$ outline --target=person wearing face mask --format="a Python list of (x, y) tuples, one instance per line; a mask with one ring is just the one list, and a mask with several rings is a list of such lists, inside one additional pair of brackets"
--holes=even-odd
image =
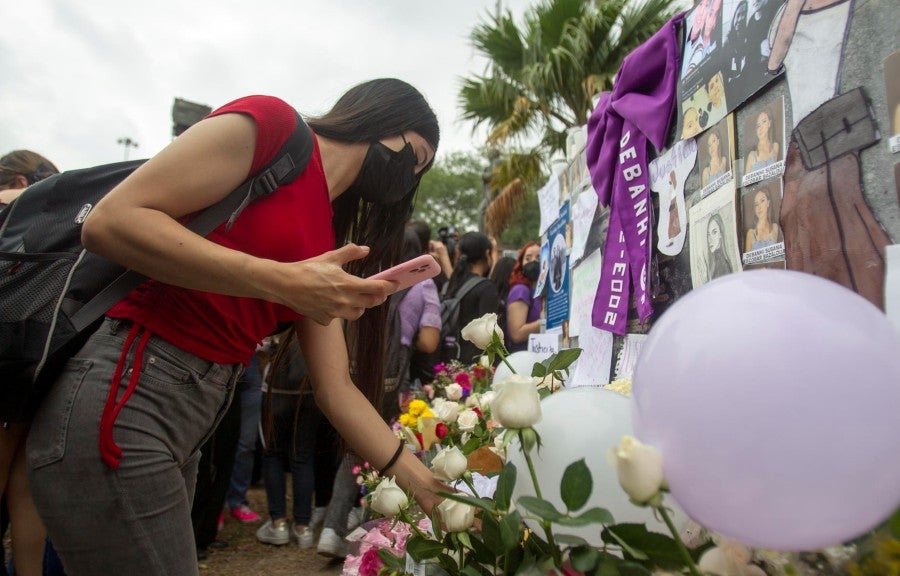
[(535, 242), (528, 242), (520, 249), (514, 266), (509, 278), (510, 289), (507, 299), (507, 324), (505, 332), (506, 345), (510, 353), (527, 349), (529, 335), (541, 332), (541, 323), (542, 297), (533, 294), (540, 272), (540, 245)]
[[(200, 447), (210, 435), (229, 405), (237, 379), (264, 337), (293, 322), (318, 406), (351, 449), (414, 496), (423, 510), (430, 512), (446, 488), (415, 455), (407, 452), (372, 404), (380, 397), (388, 295), (397, 287), (391, 282), (366, 278), (400, 261), (405, 226), (420, 178), (432, 164), (439, 141), (437, 117), (420, 92), (399, 79), (377, 79), (350, 88), (324, 116), (307, 119), (315, 143), (309, 163), (292, 182), (249, 204), (229, 227), (222, 225), (205, 238), (190, 232), (181, 221), (224, 197), (272, 159), (299, 121), (293, 108), (274, 96), (249, 96), (224, 105), (190, 128), (124, 180), (93, 208), (82, 227), (83, 246), (150, 278), (108, 311), (104, 322), (62, 369), (35, 417), (26, 450), (34, 501), (70, 576), (91, 574), (198, 575), (190, 509)], [(350, 378), (350, 364), (366, 367)]]

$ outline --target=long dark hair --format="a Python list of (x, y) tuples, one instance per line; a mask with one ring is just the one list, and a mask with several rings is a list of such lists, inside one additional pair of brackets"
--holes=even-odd
[[(320, 117), (306, 120), (317, 135), (346, 143), (374, 142), (409, 131), (417, 132), (437, 151), (440, 137), (437, 117), (420, 92), (407, 83), (397, 79), (388, 78), (368, 81), (353, 87), (340, 97), (331, 110)], [(367, 258), (349, 263), (346, 268), (349, 273), (365, 277), (400, 262), (405, 224), (410, 214), (419, 179), (431, 165), (430, 162), (419, 175), (412, 191), (398, 202), (390, 205), (380, 205), (362, 201), (358, 192), (353, 185), (332, 203), (334, 213), (333, 224), (337, 248), (349, 242), (371, 247)], [(359, 320), (347, 324), (347, 336), (353, 379), (357, 386), (376, 407), (380, 405), (387, 306), (383, 305), (366, 311)]]
[(479, 232), (466, 232), (459, 240), (457, 246), (459, 256), (447, 285), (447, 294), (452, 296), (463, 283), (472, 275), (471, 269), (473, 265), (479, 262), (486, 262), (486, 254), (492, 250), (492, 245), (488, 236)]

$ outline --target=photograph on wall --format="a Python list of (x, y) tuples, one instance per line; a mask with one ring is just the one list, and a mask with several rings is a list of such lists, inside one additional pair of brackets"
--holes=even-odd
[(741, 198), (741, 205), (743, 229), (743, 252), (742, 261), (745, 266), (765, 262), (784, 260), (785, 254), (783, 234), (778, 221), (780, 212), (782, 195), (782, 184), (780, 178), (755, 185), (744, 189)]
[(569, 286), (570, 280), (566, 232), (569, 222), (569, 203), (567, 200), (559, 210), (559, 218), (552, 223), (548, 229), (547, 234), (549, 249), (549, 267), (547, 281), (547, 297), (546, 328), (551, 329), (562, 325), (569, 318)]
[(735, 142), (733, 125), (734, 115), (729, 115), (707, 131), (702, 134), (698, 140), (698, 171), (700, 176), (701, 192), (701, 198), (707, 196), (733, 179), (734, 146)]
[(782, 0), (723, 0), (723, 47), (722, 54), (724, 62), (721, 68), (725, 81), (725, 91), (730, 112), (751, 97), (777, 75), (769, 72), (769, 59), (771, 52), (770, 35), (778, 25), (780, 18), (780, 11), (785, 4)]
[(544, 293), (546, 283), (548, 276), (550, 257), (550, 248), (549, 243), (545, 242), (541, 245), (540, 258), (540, 273), (536, 283), (533, 295), (534, 298), (541, 297)]
[(736, 109), (784, 71), (777, 65), (769, 72), (769, 57), (771, 53), (769, 34), (778, 24), (780, 11), (785, 3), (780, 0), (710, 0), (698, 4), (686, 18), (680, 82), (677, 87), (678, 108), (676, 133), (683, 139), (696, 136)]
[(735, 198), (736, 190), (733, 181), (694, 204), (689, 210), (690, 252), (692, 283), (695, 288), (719, 277), (741, 270), (740, 250), (738, 246)]
[(703, 65), (710, 60), (721, 44), (722, 28), (722, 16), (721, 12), (722, 0), (701, 0), (687, 16), (684, 21), (685, 29), (681, 75), (682, 80), (689, 78), (700, 70)]
[(681, 252), (686, 234), (687, 214), (685, 204), (684, 185), (696, 162), (697, 154), (697, 144), (694, 139), (677, 141), (670, 149), (650, 163), (648, 169), (651, 190), (659, 196), (659, 207), (657, 221), (657, 247), (660, 252), (667, 255), (675, 255)]
[(889, 146), (892, 153), (896, 153), (900, 152), (900, 50), (888, 56), (884, 62), (884, 79), (886, 95), (886, 101), (889, 118), (888, 121)]
[(741, 157), (744, 163), (744, 174), (741, 185), (745, 186), (769, 179), (779, 177), (784, 173), (784, 158), (786, 153), (784, 115), (784, 96), (779, 96), (754, 113), (747, 116), (743, 123), (739, 134), (741, 143)]

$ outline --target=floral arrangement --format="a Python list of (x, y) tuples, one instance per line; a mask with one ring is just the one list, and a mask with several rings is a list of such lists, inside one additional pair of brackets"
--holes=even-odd
[[(668, 491), (659, 450), (628, 435), (608, 451), (608, 459), (622, 488), (634, 506), (651, 508), (672, 535), (649, 531), (643, 524), (617, 522), (608, 509), (587, 505), (593, 489), (593, 477), (583, 458), (568, 465), (558, 487), (563, 509), (543, 497), (545, 490), (558, 488), (540, 485), (531, 454), (542, 445), (534, 425), (542, 419), (541, 399), (558, 390), (580, 349), (565, 350), (533, 366), (531, 374), (518, 374), (505, 362), (508, 355), (495, 315), (489, 314), (465, 327), (462, 336), (485, 351), (484, 361), (469, 367), (456, 363), (441, 366), (435, 384), (414, 401), (401, 419), (403, 432), (427, 452), (434, 476), (449, 485), (443, 501), (427, 515), (412, 504), (409, 496), (390, 478), (380, 478), (361, 469), (368, 509), (384, 518), (369, 531), (376, 531), (345, 566), (345, 574), (397, 575), (415, 573), (483, 575), (508, 574), (593, 574), (762, 576), (780, 574), (900, 574), (900, 515), (867, 540), (805, 556), (757, 550), (704, 531), (686, 542), (674, 523), (665, 499)], [(595, 525), (603, 541), (599, 546), (573, 535), (558, 534), (554, 527)], [(493, 384), (490, 366), (498, 357), (513, 373)], [(518, 474), (529, 475), (533, 493), (512, 497)], [(504, 457), (509, 450), (521, 450), (526, 466), (521, 471)], [(611, 389), (626, 396), (630, 394), (630, 380), (611, 382)], [(497, 460), (494, 466), (479, 470), (479, 456), (489, 452)], [(482, 473), (490, 478), (490, 489), (484, 486)]]

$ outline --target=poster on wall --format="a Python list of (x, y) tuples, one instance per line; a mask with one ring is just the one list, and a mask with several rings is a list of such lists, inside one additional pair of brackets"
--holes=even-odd
[(784, 173), (786, 148), (785, 141), (784, 96), (779, 96), (766, 104), (762, 109), (746, 118), (742, 127), (742, 145), (741, 156), (744, 162), (744, 174), (741, 185), (745, 186), (768, 179), (779, 177)]
[(682, 139), (696, 136), (716, 123), (738, 107), (782, 72), (781, 66), (774, 66), (769, 73), (769, 58), (771, 54), (770, 33), (777, 25), (784, 2), (780, 0), (701, 0), (686, 18), (681, 71), (678, 86), (678, 120), (677, 133)]
[(590, 180), (587, 178), (582, 181), (573, 197), (572, 212), (571, 218), (572, 222), (572, 244), (570, 256), (570, 261), (574, 267), (584, 255), (586, 247), (599, 202), (598, 197), (591, 184)]
[(889, 117), (888, 119), (889, 133), (889, 148), (892, 153), (896, 153), (900, 152), (900, 50), (888, 56), (884, 62), (884, 78), (887, 108)]
[(773, 180), (747, 188), (742, 192), (741, 207), (744, 232), (743, 252), (742, 261), (744, 266), (766, 262), (784, 260), (785, 256), (784, 238), (777, 219), (780, 213), (782, 194), (782, 180)]
[(550, 177), (543, 187), (536, 192), (539, 200), (540, 216), (540, 221), (538, 235), (543, 235), (558, 213), (561, 193), (559, 176), (552, 172)]
[(554, 328), (562, 326), (569, 316), (569, 271), (567, 233), (569, 221), (569, 201), (563, 203), (559, 211), (559, 216), (548, 228), (547, 235), (549, 250), (549, 267), (547, 275), (547, 301), (546, 326), (548, 330)]
[(698, 169), (701, 186), (701, 198), (707, 196), (733, 179), (735, 141), (734, 132), (734, 115), (728, 115), (699, 137), (698, 142)]
[(738, 247), (735, 199), (736, 190), (733, 181), (698, 202), (689, 209), (690, 242), (691, 250), (690, 256), (693, 288), (696, 288), (716, 278), (741, 270), (740, 259), (740, 252)]
[(691, 139), (676, 142), (667, 152), (653, 160), (649, 165), (650, 189), (659, 196), (659, 210), (657, 226), (657, 247), (660, 252), (667, 255), (677, 255), (682, 250), (686, 234), (687, 215), (685, 206), (684, 185), (696, 162), (697, 154), (697, 142)]
[(540, 273), (534, 289), (533, 298), (537, 298), (543, 295), (545, 288), (548, 275), (550, 260), (550, 247), (549, 243), (545, 242), (541, 245), (540, 258)]

